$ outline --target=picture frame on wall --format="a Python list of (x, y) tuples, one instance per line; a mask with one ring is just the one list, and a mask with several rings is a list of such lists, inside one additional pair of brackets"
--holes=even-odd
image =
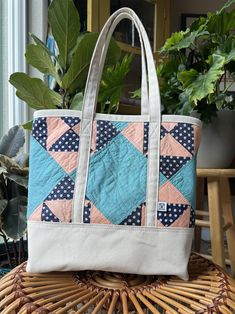
[(204, 14), (188, 13), (183, 13), (185, 14), (181, 14), (181, 30), (185, 30), (190, 27), (193, 22), (197, 19), (201, 17), (205, 17), (208, 15)]

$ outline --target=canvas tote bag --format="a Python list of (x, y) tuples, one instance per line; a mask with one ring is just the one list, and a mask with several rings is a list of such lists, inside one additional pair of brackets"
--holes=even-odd
[[(42, 272), (92, 269), (130, 273), (176, 275), (187, 280), (187, 265), (190, 253), (194, 226), (196, 163), (196, 156), (200, 139), (201, 122), (196, 118), (172, 115), (161, 116), (161, 108), (159, 90), (154, 61), (149, 41), (143, 25), (135, 13), (130, 8), (121, 8), (109, 18), (99, 36), (90, 66), (84, 97), (83, 111), (67, 110), (42, 110), (35, 112), (30, 147), (29, 203), (28, 208), (28, 240), (29, 258), (26, 271), (33, 272)], [(130, 19), (135, 25), (140, 36), (142, 59), (142, 95), (141, 112), (140, 116), (103, 114), (95, 113), (98, 91), (108, 45), (114, 28), (123, 19)]]

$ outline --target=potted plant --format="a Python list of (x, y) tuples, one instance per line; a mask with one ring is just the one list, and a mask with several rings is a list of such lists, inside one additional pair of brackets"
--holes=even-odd
[(28, 175), (28, 155), (22, 151), (25, 140), (25, 133), (22, 127), (16, 126), (9, 130), (9, 132), (0, 139), (0, 276), (1, 274), (1, 268), (4, 267), (13, 268), (27, 258), (24, 246), (23, 238), (26, 233), (26, 215), (27, 197)]
[[(78, 110), (82, 108), (83, 94), (85, 87), (89, 66), (95, 45), (98, 37), (98, 33), (80, 33), (80, 17), (73, 0), (53, 0), (48, 10), (48, 19), (52, 34), (55, 40), (57, 48), (55, 52), (50, 51), (46, 45), (38, 38), (32, 34), (33, 43), (28, 45), (25, 56), (28, 64), (34, 67), (44, 74), (44, 81), (37, 78), (32, 78), (28, 75), (24, 73), (15, 73), (11, 75), (9, 81), (16, 89), (16, 95), (27, 103), (32, 108), (37, 110), (42, 109), (74, 109)], [(112, 39), (108, 51), (98, 99), (100, 111), (103, 112), (113, 113), (118, 110), (119, 102), (123, 89), (124, 85), (123, 81), (129, 71), (132, 59), (132, 55), (125, 55), (121, 60), (121, 51), (115, 40)], [(48, 76), (52, 77), (55, 82), (53, 90), (48, 87), (47, 80)], [(27, 129), (31, 129), (31, 121), (23, 125)]]
[(199, 116), (204, 123), (202, 141), (198, 157), (198, 167), (209, 168), (223, 168), (229, 166), (235, 154), (234, 128), (235, 118), (235, 38), (234, 30), (235, 28), (235, 8), (228, 13), (227, 10), (235, 1), (229, 0), (222, 8), (221, 10), (215, 13), (208, 13), (206, 17), (202, 17), (195, 21), (187, 30), (174, 33), (166, 40), (165, 44), (160, 51), (160, 60), (157, 68), (160, 84), (163, 114), (174, 114), (195, 115)]

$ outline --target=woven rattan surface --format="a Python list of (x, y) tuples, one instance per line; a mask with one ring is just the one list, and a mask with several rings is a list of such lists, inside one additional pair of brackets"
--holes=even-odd
[(219, 313), (230, 314), (235, 313), (235, 282), (226, 275), (223, 270), (198, 255), (192, 254), (189, 265), (190, 280), (186, 282), (174, 277), (145, 276), (86, 271), (74, 273), (70, 272), (41, 274), (30, 274), (25, 271), (26, 264), (20, 265), (0, 280), (0, 314), (17, 313), (21, 314), (32, 313), (44, 314), (53, 313), (59, 314), (92, 313), (157, 313), (175, 314), (180, 313)]

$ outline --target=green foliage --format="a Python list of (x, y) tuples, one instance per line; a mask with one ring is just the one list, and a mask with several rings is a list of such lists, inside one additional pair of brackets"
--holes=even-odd
[(235, 0), (231, 0), (226, 3), (222, 9), (215, 13), (208, 13), (207, 17), (202, 17), (197, 20), (185, 31), (181, 31), (173, 34), (166, 42), (161, 51), (162, 58), (158, 66), (157, 71), (159, 76), (163, 113), (176, 114), (184, 114), (188, 115), (194, 110), (198, 111), (201, 115), (201, 119), (208, 123), (215, 116), (217, 110), (226, 108), (231, 109), (235, 109), (235, 103), (234, 96), (230, 95), (229, 90), (230, 85), (225, 81), (222, 85), (222, 79), (226, 76), (232, 77), (235, 84), (235, 35), (233, 31), (235, 27), (235, 10), (228, 12), (226, 10)]
[(21, 99), (25, 101), (29, 106), (35, 109), (55, 109), (61, 106), (62, 99), (60, 94), (59, 94), (54, 91), (49, 89), (44, 83), (44, 82), (37, 78), (32, 78), (28, 76), (28, 75), (24, 73), (16, 72), (10, 76), (9, 82), (17, 89), (16, 95)]
[(51, 3), (48, 12), (48, 19), (50, 24), (52, 28), (52, 33), (58, 46), (59, 52), (59, 61), (65, 71), (68, 67), (68, 58), (69, 54), (73, 49), (76, 45), (77, 39), (80, 33), (80, 18), (77, 10), (74, 4), (73, 0), (56, 0)]
[(132, 55), (126, 55), (123, 59), (121, 63), (118, 63), (114, 66), (107, 67), (104, 73), (100, 86), (98, 101), (101, 106), (101, 112), (106, 112), (105, 108), (107, 103), (109, 104), (108, 109), (108, 113), (115, 113), (118, 109), (119, 100), (121, 96), (124, 86), (124, 80), (130, 69), (130, 65), (132, 61)]
[[(27, 197), (28, 175), (28, 155), (22, 152), (22, 150), (25, 140), (25, 134), (22, 128), (23, 127), (15, 126), (0, 140), (0, 215), (0, 235), (6, 241), (7, 238), (17, 240), (25, 234), (26, 230), (26, 213)], [(8, 147), (6, 147), (6, 142), (8, 143)]]
[[(28, 105), (34, 109), (69, 109), (69, 108), (78, 110), (82, 108), (82, 96), (84, 91), (89, 67), (94, 48), (98, 37), (98, 33), (80, 33), (80, 18), (77, 10), (74, 4), (73, 0), (53, 0), (48, 11), (48, 18), (52, 33), (57, 44), (59, 54), (51, 52), (43, 42), (33, 34), (30, 34), (33, 40), (32, 44), (28, 45), (25, 56), (28, 64), (34, 67), (46, 76), (50, 75), (54, 81), (54, 90), (50, 90), (45, 84), (46, 80), (43, 81), (35, 78), (31, 78), (23, 73), (16, 73), (12, 74), (9, 81), (17, 89), (16, 93), (19, 98), (25, 101)], [(119, 61), (121, 54), (121, 50), (112, 38), (107, 54), (105, 67), (114, 65)], [(31, 129), (32, 125), (31, 120), (22, 126), (26, 129)], [(120, 101), (116, 97), (116, 107)], [(109, 98), (101, 100), (107, 103)], [(107, 106), (105, 110), (110, 111)]]
[(48, 75), (52, 75), (56, 80), (60, 87), (61, 85), (61, 81), (54, 65), (52, 61), (51, 56), (48, 52), (44, 47), (40, 45), (31, 44), (27, 46), (27, 48), (25, 56), (28, 64), (29, 64), (36, 68), (41, 72)]

